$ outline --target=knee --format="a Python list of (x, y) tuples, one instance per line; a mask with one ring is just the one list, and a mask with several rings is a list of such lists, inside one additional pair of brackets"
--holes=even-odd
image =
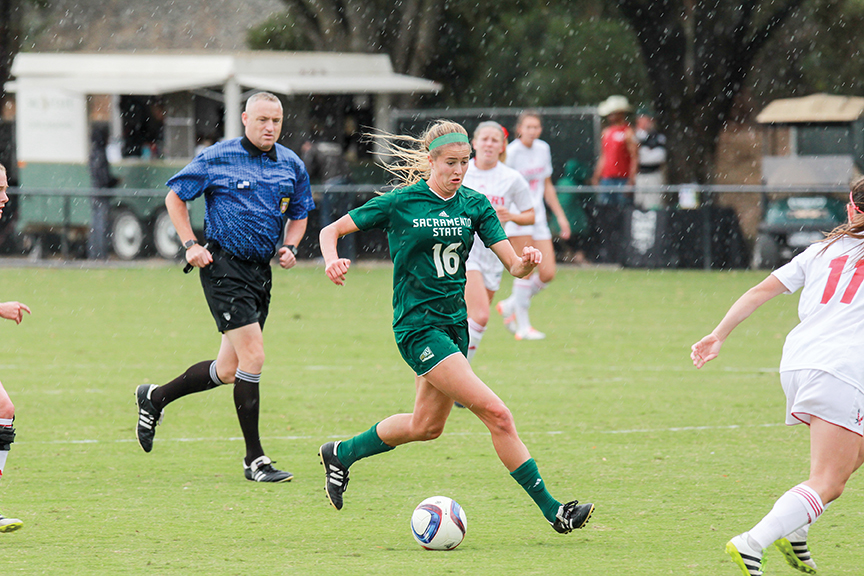
[(472, 312), (471, 319), (479, 325), (485, 328), (488, 324), (490, 315), (488, 307), (487, 308), (478, 310), (476, 312)]
[(553, 281), (556, 275), (556, 270), (553, 266), (553, 268), (546, 270), (539, 270), (538, 275), (539, 280), (545, 284), (547, 284)]
[(414, 427), (414, 433), (416, 441), (429, 441), (440, 437), (444, 429), (444, 424), (436, 422), (426, 422)]
[(0, 418), (5, 419), (12, 419), (14, 416), (14, 406), (11, 400), (5, 394), (0, 397)]
[(483, 419), (489, 429), (493, 433), (512, 434), (515, 430), (515, 426), (512, 414), (508, 408), (502, 403), (498, 403), (486, 410)]
[(265, 354), (263, 348), (245, 351), (243, 354), (238, 357), (238, 362), (235, 371), (238, 368), (243, 371), (255, 374), (260, 374), (264, 364), (265, 358)]

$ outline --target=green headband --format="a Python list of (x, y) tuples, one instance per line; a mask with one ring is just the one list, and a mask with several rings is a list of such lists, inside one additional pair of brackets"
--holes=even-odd
[(469, 143), (469, 139), (466, 135), (456, 132), (443, 135), (433, 139), (429, 146), (430, 151), (437, 147), (448, 144), (455, 143)]

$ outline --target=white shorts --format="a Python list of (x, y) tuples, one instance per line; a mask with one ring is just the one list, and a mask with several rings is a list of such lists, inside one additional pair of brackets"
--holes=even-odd
[(485, 247), (481, 240), (475, 236), (475, 240), (466, 263), (466, 271), (479, 271), (482, 275), (485, 288), (491, 291), (498, 291), (501, 283), (504, 268), (503, 264), (491, 249)]
[(781, 383), (787, 398), (787, 406), (785, 422), (788, 426), (803, 423), (810, 425), (812, 415), (860, 435), (864, 437), (864, 393), (854, 386), (837, 378), (829, 373), (819, 370), (794, 370), (781, 373)]
[(529, 236), (533, 239), (538, 240), (548, 240), (552, 239), (552, 234), (548, 225), (545, 205), (538, 209), (535, 205), (535, 221), (533, 225), (521, 226), (512, 222), (506, 222), (504, 228), (508, 237)]

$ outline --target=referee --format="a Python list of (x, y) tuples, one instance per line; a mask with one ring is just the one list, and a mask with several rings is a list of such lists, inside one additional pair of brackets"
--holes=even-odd
[[(136, 432), (139, 443), (146, 453), (152, 450), (155, 427), (161, 420), (165, 406), (182, 396), (211, 389), (223, 384), (234, 383), (234, 402), (246, 446), (243, 468), (247, 480), (262, 482), (284, 482), (292, 480), (292, 473), (275, 469), (263, 450), (259, 435), (259, 385), (264, 356), (262, 331), (268, 312), (272, 282), (270, 260), (277, 254), (281, 268), (289, 269), (296, 264), (296, 247), (304, 236), (308, 212), (314, 208), (306, 168), (297, 155), (277, 142), (282, 127), (283, 111), (281, 103), (275, 95), (260, 91), (249, 98), (242, 116), (245, 137), (224, 141), (205, 149), (167, 183), (170, 190), (166, 197), (168, 213), (186, 250), (186, 262), (200, 269), (200, 278), (206, 300), (222, 337), (218, 358), (193, 364), (181, 375), (163, 386), (141, 385), (135, 390), (139, 416)], [(205, 228), (206, 243), (200, 244), (192, 231), (186, 202), (204, 194), (206, 205)]]

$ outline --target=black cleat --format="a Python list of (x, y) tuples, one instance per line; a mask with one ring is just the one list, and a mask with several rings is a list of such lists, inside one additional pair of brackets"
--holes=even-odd
[(154, 385), (141, 384), (136, 389), (136, 401), (138, 408), (138, 421), (136, 429), (136, 434), (139, 444), (144, 451), (149, 453), (152, 449), (156, 426), (161, 423), (164, 411), (157, 411), (150, 398), (151, 391), (158, 386)]
[(591, 503), (580, 504), (575, 500), (559, 507), (555, 522), (549, 522), (558, 533), (565, 534), (571, 532), (572, 530), (581, 528), (587, 523), (593, 512), (595, 506)]
[(262, 455), (256, 459), (248, 466), (243, 461), (244, 473), (247, 480), (259, 482), (269, 482), (274, 483), (287, 482), (293, 479), (293, 474), (289, 472), (276, 469), (272, 466), (273, 462), (266, 456)]
[(339, 443), (340, 442), (328, 442), (321, 446), (319, 450), (319, 455), (321, 462), (325, 469), (325, 491), (332, 506), (338, 510), (341, 510), (343, 506), (343, 500), (342, 496), (346, 489), (348, 482), (349, 471), (339, 460), (336, 454), (336, 449)]

